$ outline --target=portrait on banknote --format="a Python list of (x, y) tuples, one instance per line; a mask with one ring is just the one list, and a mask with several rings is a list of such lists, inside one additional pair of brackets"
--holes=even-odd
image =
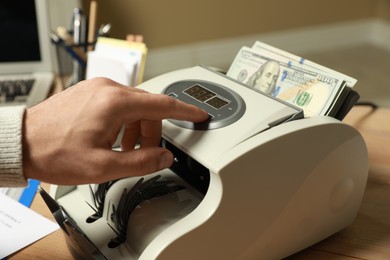
[(274, 92), (276, 88), (277, 81), (279, 77), (280, 71), (280, 67), (279, 65), (276, 61), (270, 60), (260, 66), (258, 70), (255, 73), (254, 72), (246, 83), (249, 86), (268, 94), (272, 95)]

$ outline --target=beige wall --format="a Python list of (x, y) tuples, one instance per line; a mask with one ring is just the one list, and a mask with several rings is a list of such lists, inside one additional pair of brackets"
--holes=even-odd
[[(149, 48), (154, 48), (178, 45), (196, 42), (241, 36), (259, 34), (268, 32), (329, 23), (333, 23), (372, 17), (379, 17), (390, 20), (390, 5), (389, 0), (329, 0), (325, 1), (307, 0), (278, 0), (274, 1), (256, 0), (99, 0), (98, 24), (105, 23), (111, 23), (113, 27), (111, 36), (117, 38), (124, 38), (127, 33), (143, 34)], [(84, 9), (88, 10), (87, 6), (88, 0), (84, 0)]]
[(378, 17), (379, 17), (386, 20), (390, 22), (390, 0), (378, 0), (377, 9), (377, 13)]

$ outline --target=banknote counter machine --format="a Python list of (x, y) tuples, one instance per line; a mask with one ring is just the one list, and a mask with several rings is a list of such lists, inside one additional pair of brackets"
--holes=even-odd
[(198, 66), (161, 75), (142, 84), (140, 88), (155, 93), (163, 93), (188, 103), (194, 104), (210, 112), (209, 120), (201, 123), (193, 123), (168, 119), (163, 121), (163, 136), (161, 145), (171, 150), (175, 157), (173, 165), (169, 168), (147, 176), (126, 178), (98, 185), (62, 186), (51, 187), (50, 195), (42, 190), (41, 194), (64, 231), (68, 246), (75, 258), (119, 259), (280, 259), (303, 249), (341, 230), (353, 222), (361, 203), (366, 184), (368, 169), (367, 149), (361, 135), (353, 128), (332, 117), (322, 116), (305, 118), (301, 109), (258, 92), (205, 67)]

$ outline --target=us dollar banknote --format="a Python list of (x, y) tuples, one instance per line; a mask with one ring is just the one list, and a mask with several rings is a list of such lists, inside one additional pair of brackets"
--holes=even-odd
[(340, 75), (334, 74), (303, 64), (297, 64), (288, 58), (268, 50), (257, 50), (253, 48), (246, 47), (242, 47), (234, 60), (227, 73), (227, 76), (239, 81), (256, 90), (261, 92), (283, 100), (303, 109), (305, 117), (320, 115), (327, 115), (329, 111), (346, 85), (346, 81)]
[(347, 83), (347, 86), (351, 88), (356, 84), (357, 80), (347, 75), (331, 69), (322, 65), (306, 59), (302, 57), (296, 55), (267, 44), (260, 41), (256, 41), (251, 48), (255, 50), (255, 51), (262, 52), (264, 51), (268, 52), (273, 53), (278, 56), (282, 59), (287, 59), (292, 63), (299, 66), (304, 64), (313, 69), (322, 71), (327, 73), (331, 73), (334, 76), (340, 77), (344, 79)]

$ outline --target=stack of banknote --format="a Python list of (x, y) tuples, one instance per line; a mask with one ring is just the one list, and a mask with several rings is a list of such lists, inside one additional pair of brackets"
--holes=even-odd
[(285, 101), (299, 107), (303, 110), (306, 117), (321, 115), (330, 116), (334, 116), (340, 108), (351, 91), (357, 80), (353, 78), (300, 57), (258, 41), (251, 47), (242, 47), (235, 58), (226, 75), (258, 91), (263, 93)]

